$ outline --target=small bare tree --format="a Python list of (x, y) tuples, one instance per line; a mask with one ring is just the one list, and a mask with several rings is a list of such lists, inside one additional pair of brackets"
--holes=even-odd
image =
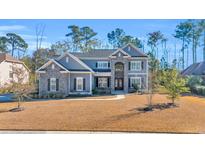
[(149, 63), (149, 68), (148, 83), (148, 93), (147, 97), (148, 101), (148, 105), (151, 110), (152, 106), (152, 99), (154, 94), (159, 86), (159, 83), (160, 79), (159, 81), (160, 76), (158, 75), (160, 75), (159, 70), (159, 61), (156, 59), (155, 58), (152, 54), (148, 55), (150, 56)]
[(18, 101), (17, 102), (17, 109), (20, 109), (20, 102), (24, 101), (26, 99), (30, 99), (29, 94), (35, 90), (34, 85), (29, 83), (25, 78), (28, 78), (25, 68), (17, 64), (13, 64), (12, 67), (12, 77), (13, 75), (11, 82), (5, 87), (9, 88), (10, 91), (13, 92), (13, 93), (15, 97)]

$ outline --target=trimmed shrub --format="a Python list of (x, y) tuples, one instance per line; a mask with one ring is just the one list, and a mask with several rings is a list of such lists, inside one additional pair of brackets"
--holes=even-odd
[(202, 85), (203, 79), (201, 77), (197, 76), (190, 76), (189, 78), (188, 76), (188, 80), (187, 84), (191, 89), (196, 86), (198, 85)]
[(205, 96), (205, 86), (203, 86), (197, 85), (192, 88), (193, 93), (196, 93), (194, 94)]

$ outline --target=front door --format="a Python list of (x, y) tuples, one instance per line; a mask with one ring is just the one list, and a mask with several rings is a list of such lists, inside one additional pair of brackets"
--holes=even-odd
[(116, 78), (115, 81), (115, 90), (123, 90), (123, 78)]

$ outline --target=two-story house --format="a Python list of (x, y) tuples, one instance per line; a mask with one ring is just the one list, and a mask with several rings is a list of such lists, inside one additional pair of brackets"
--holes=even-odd
[(148, 56), (142, 52), (137, 48), (131, 44), (129, 44), (121, 48), (115, 49), (96, 49), (92, 51), (84, 53), (80, 52), (75, 52), (71, 53), (67, 52), (55, 59), (50, 60), (36, 71), (38, 75), (39, 83), (39, 94), (42, 95), (50, 93), (63, 93), (65, 96), (75, 94), (92, 94), (93, 89), (110, 91), (110, 93), (114, 93), (117, 91), (122, 91), (126, 93), (133, 91), (133, 85), (136, 84), (143, 90), (146, 91), (148, 87)]
[(16, 73), (15, 75), (14, 68), (17, 68), (22, 71), (21, 74), (22, 79), (21, 83), (28, 83), (29, 81), (29, 75), (30, 71), (26, 65), (21, 61), (15, 58), (8, 54), (4, 53), (0, 53), (0, 87), (4, 87), (4, 86), (8, 85), (14, 81), (19, 83), (18, 78)]

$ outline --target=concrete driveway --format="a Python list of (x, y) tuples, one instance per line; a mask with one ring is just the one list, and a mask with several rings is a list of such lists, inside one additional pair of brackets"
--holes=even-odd
[(12, 101), (12, 94), (0, 94), (0, 103), (4, 102), (8, 102)]

